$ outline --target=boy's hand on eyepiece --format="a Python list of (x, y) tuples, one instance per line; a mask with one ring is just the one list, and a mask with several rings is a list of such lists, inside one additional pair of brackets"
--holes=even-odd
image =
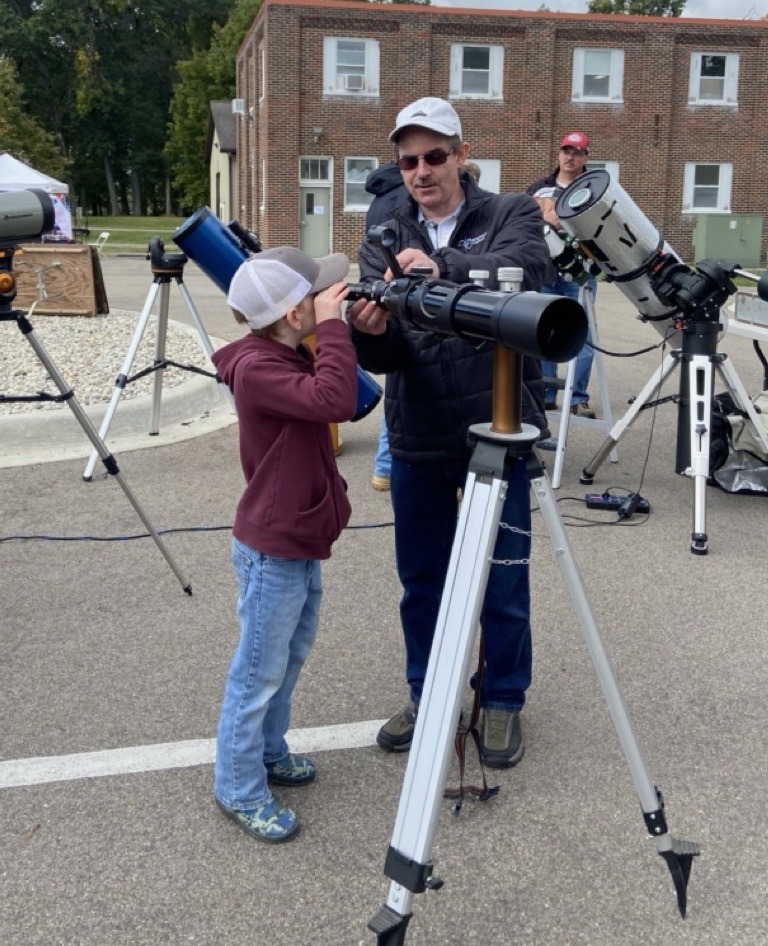
[(348, 313), (351, 324), (358, 330), (364, 333), (374, 335), (380, 335), (385, 334), (388, 316), (387, 311), (372, 301), (364, 299), (358, 299), (350, 308)]
[(346, 282), (339, 282), (317, 293), (314, 299), (315, 321), (319, 323), (326, 320), (343, 318), (342, 309), (342, 303), (348, 293), (348, 286)]

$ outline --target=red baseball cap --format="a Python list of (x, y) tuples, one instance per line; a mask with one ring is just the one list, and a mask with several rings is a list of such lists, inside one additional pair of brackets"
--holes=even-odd
[(560, 143), (560, 148), (571, 147), (588, 154), (589, 146), (589, 138), (584, 132), (576, 131), (567, 134), (563, 137)]

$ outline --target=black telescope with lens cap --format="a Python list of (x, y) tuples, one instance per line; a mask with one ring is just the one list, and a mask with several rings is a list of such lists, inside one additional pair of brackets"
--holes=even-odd
[(469, 340), (491, 340), (529, 357), (561, 363), (569, 361), (578, 354), (587, 339), (588, 319), (582, 307), (575, 299), (534, 292), (505, 292), (479, 287), (473, 283), (457, 284), (444, 280), (403, 273), (391, 248), (394, 242), (394, 231), (384, 226), (369, 229), (368, 239), (382, 250), (395, 277), (392, 281), (374, 280), (370, 282), (350, 284), (347, 300), (365, 298), (375, 302), (389, 312), (425, 330), (448, 336), (454, 335)]

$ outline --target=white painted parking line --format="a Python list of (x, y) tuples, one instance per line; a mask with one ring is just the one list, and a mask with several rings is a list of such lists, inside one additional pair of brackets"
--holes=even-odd
[[(37, 757), (0, 762), (0, 789), (88, 778), (112, 776), (212, 764), (214, 760), (215, 742), (209, 739), (150, 745), (48, 757)], [(293, 752), (317, 752), (367, 747), (375, 744), (376, 733), (385, 720), (372, 720), (356, 723), (291, 730), (286, 737)]]

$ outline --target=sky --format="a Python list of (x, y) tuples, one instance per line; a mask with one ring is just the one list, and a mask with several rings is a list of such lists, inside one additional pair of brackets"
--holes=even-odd
[[(681, 17), (686, 18), (749, 19), (760, 19), (768, 14), (768, 0), (687, 0)], [(431, 0), (432, 5), (439, 6), (479, 9), (502, 9), (537, 10), (544, 4), (551, 12), (588, 13), (588, 0)]]

